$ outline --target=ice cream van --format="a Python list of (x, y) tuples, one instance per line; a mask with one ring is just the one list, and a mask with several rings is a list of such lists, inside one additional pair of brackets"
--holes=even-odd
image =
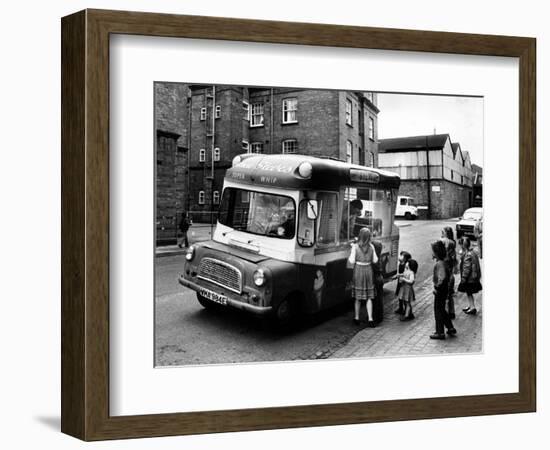
[(256, 315), (266, 316), (283, 325), (304, 314), (313, 314), (350, 300), (351, 288), (349, 281), (351, 277), (347, 262), (351, 244), (362, 227), (368, 227), (381, 248), (378, 267), (386, 280), (396, 274), (399, 240), (399, 230), (394, 222), (397, 195), (400, 182), (399, 176), (394, 173), (326, 158), (300, 155), (269, 155), (245, 154), (236, 157), (226, 173), (217, 223), (212, 240), (196, 244), (188, 248), (182, 273), (179, 279), (180, 284), (195, 291), (199, 302), (206, 308), (214, 306), (240, 309)]

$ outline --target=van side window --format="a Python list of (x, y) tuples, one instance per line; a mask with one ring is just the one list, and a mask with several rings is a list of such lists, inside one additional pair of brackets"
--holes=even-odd
[(400, 201), (400, 205), (407, 205), (407, 199), (405, 198), (401, 198)]
[(310, 247), (314, 245), (315, 241), (315, 233), (314, 229), (315, 225), (315, 221), (308, 218), (307, 213), (308, 204), (308, 200), (305, 199), (301, 201), (299, 209), (298, 233), (297, 238), (298, 244), (303, 247)]
[(317, 196), (319, 212), (317, 238), (319, 244), (325, 245), (335, 243), (337, 240), (338, 208), (337, 194), (333, 193), (319, 192)]

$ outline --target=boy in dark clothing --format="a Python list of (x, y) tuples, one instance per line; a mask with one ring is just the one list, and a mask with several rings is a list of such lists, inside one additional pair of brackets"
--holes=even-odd
[(435, 324), (436, 330), (434, 334), (430, 335), (430, 339), (445, 339), (444, 329), (447, 328), (447, 334), (453, 336), (457, 333), (445, 308), (449, 290), (449, 281), (451, 274), (450, 268), (446, 261), (447, 253), (443, 241), (437, 241), (431, 244), (434, 259), (436, 260), (433, 271), (434, 299), (434, 308)]
[(178, 240), (178, 245), (181, 249), (184, 244), (185, 247), (189, 247), (189, 244), (188, 237), (187, 233), (191, 225), (191, 222), (186, 212), (184, 212), (180, 221), (179, 225), (179, 229), (183, 234), (179, 241)]

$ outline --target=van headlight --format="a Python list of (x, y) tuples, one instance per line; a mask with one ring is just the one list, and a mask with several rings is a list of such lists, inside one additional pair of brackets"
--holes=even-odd
[(258, 269), (254, 272), (253, 276), (254, 284), (259, 287), (264, 285), (266, 281), (266, 277), (264, 272), (262, 269)]
[(185, 255), (185, 257), (187, 261), (191, 261), (194, 257), (195, 252), (195, 248), (194, 246), (189, 246)]

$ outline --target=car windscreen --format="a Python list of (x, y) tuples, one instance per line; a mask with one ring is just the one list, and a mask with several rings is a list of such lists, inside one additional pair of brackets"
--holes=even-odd
[(224, 190), (219, 212), (219, 222), (236, 230), (253, 234), (285, 239), (292, 239), (295, 235), (296, 212), (294, 200), (287, 196), (230, 187)]
[(470, 212), (466, 211), (463, 216), (463, 219), (466, 220), (478, 220), (482, 217), (482, 213), (478, 212)]

